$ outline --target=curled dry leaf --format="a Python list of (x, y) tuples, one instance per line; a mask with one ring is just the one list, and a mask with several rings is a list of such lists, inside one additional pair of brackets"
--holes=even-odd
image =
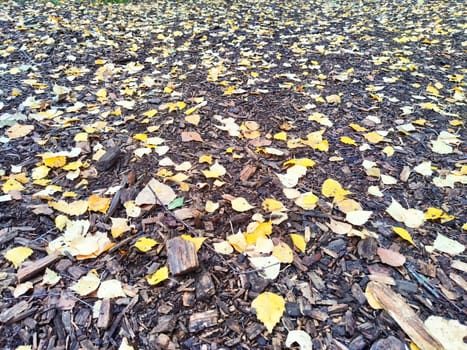
[(309, 334), (302, 330), (293, 330), (288, 333), (285, 344), (287, 347), (291, 347), (293, 343), (295, 343), (299, 344), (300, 348), (300, 350), (312, 350), (312, 342), (311, 338)]

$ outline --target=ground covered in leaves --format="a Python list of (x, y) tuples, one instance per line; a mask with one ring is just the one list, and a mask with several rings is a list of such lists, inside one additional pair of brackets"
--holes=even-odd
[(465, 6), (462, 1), (198, 1), (155, 1), (121, 5), (87, 3), (3, 2), (0, 12), (0, 348), (5, 349), (280, 349), (284, 348), (319, 349), (461, 349), (466, 332), (466, 271), (465, 254), (467, 159), (465, 153)]

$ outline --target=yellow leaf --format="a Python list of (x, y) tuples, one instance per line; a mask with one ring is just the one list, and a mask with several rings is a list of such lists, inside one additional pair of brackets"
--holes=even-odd
[(295, 204), (303, 209), (307, 210), (311, 210), (315, 208), (319, 198), (311, 192), (305, 192), (307, 193), (302, 193), (299, 197), (295, 199)]
[(200, 156), (198, 161), (199, 163), (203, 163), (212, 164), (212, 162), (213, 160), (211, 155), (203, 155), (201, 156)]
[(9, 178), (2, 186), (2, 190), (4, 193), (8, 193), (10, 191), (20, 191), (24, 189), (24, 186), (19, 182), (12, 178)]
[(297, 248), (300, 252), (305, 253), (306, 246), (306, 242), (304, 236), (297, 234), (290, 234), (290, 237), (293, 243), (295, 248)]
[(254, 206), (250, 205), (246, 199), (242, 197), (237, 197), (231, 201), (232, 208), (236, 211), (241, 212), (245, 212), (254, 208)]
[(279, 242), (278, 244), (274, 246), (272, 253), (272, 255), (276, 257), (281, 263), (292, 263), (293, 261), (293, 252), (291, 248), (284, 242)]
[(201, 171), (206, 178), (217, 178), (226, 174), (226, 169), (220, 164), (216, 161), (213, 165), (210, 166), (209, 170), (203, 170)]
[(58, 168), (62, 167), (66, 164), (67, 158), (66, 156), (62, 155), (55, 155), (52, 153), (46, 153), (42, 155), (43, 163), (47, 166), (51, 168)]
[(206, 212), (211, 213), (215, 212), (219, 207), (219, 203), (208, 200), (205, 205), (205, 208)]
[(244, 234), (240, 232), (241, 233), (233, 234), (235, 235), (230, 235), (227, 237), (227, 241), (229, 242), (232, 247), (240, 253), (243, 253), (246, 249), (248, 245), (247, 241)]
[(274, 134), (273, 138), (277, 140), (284, 141), (288, 140), (287, 139), (287, 133), (283, 131), (275, 134)]
[(33, 178), (31, 179), (37, 180), (45, 178), (48, 174), (50, 170), (51, 169), (44, 165), (42, 165), (35, 168), (33, 168), (31, 177)]
[(67, 226), (70, 221), (67, 216), (63, 215), (58, 215), (55, 219), (55, 226), (61, 231)]
[(146, 117), (151, 118), (157, 114), (159, 112), (155, 109), (152, 109), (147, 111), (143, 113), (141, 114)]
[(139, 250), (142, 252), (146, 252), (152, 249), (155, 245), (159, 244), (157, 241), (151, 238), (145, 237), (141, 237), (135, 242), (134, 246)]
[(315, 165), (315, 161), (312, 160), (308, 158), (295, 158), (293, 159), (292, 159), (283, 163), (284, 167), (287, 167), (291, 165), (296, 165), (306, 167), (312, 167)]
[(438, 96), (440, 96), (439, 91), (439, 90), (435, 88), (435, 87), (430, 84), (430, 85), (427, 86), (426, 91), (433, 95)]
[(333, 197), (335, 201), (339, 201), (345, 199), (346, 195), (351, 194), (353, 193), (342, 188), (342, 186), (337, 181), (330, 178), (327, 178), (322, 185), (322, 189), (321, 191), (324, 196), (329, 198)]
[(345, 144), (348, 144), (356, 146), (356, 142), (355, 140), (351, 138), (346, 136), (342, 136), (340, 139), (341, 142)]
[(79, 132), (81, 133), (77, 133), (74, 137), (74, 141), (77, 142), (87, 142), (88, 140), (88, 133), (86, 132)]
[(270, 334), (274, 327), (280, 320), (285, 310), (285, 301), (283, 297), (274, 293), (269, 292), (265, 292), (258, 295), (252, 302), (251, 306), (255, 309), (257, 318), (264, 324), (267, 329)]
[(143, 133), (138, 133), (140, 134), (135, 134), (133, 137), (133, 139), (144, 142), (148, 139), (148, 135)]
[(394, 148), (391, 146), (387, 146), (381, 151), (384, 153), (389, 157), (391, 157), (395, 152)]
[(371, 132), (364, 134), (365, 139), (369, 142), (375, 144), (376, 144), (384, 140), (384, 137), (377, 132), (376, 131), (372, 131), (374, 132)]
[(95, 291), (96, 291), (99, 286), (100, 282), (100, 279), (95, 269), (89, 271), (86, 275), (82, 277), (74, 284), (69, 288), (74, 291), (80, 295), (81, 296), (85, 296), (90, 294)]
[(122, 234), (131, 230), (131, 227), (129, 226), (126, 218), (111, 218), (112, 225), (111, 229), (111, 233), (113, 238), (117, 238), (121, 236)]
[[(200, 116), (197, 114), (186, 115), (185, 120), (186, 122), (196, 126), (199, 124), (200, 120)], [(184, 113), (186, 113), (190, 110), (188, 110)]]
[(200, 249), (203, 243), (206, 239), (206, 237), (192, 237), (189, 235), (183, 234), (185, 235), (181, 235), (181, 238), (188, 241), (192, 242), (194, 244), (196, 252), (198, 252)]
[(21, 245), (20, 247), (16, 247), (9, 250), (4, 254), (5, 259), (6, 259), (12, 263), (15, 267), (15, 268), (19, 267), (21, 263), (27, 259), (33, 252), (33, 250), (27, 247), (23, 247)]
[(267, 198), (263, 201), (262, 206), (262, 207), (265, 211), (276, 212), (274, 211), (279, 211), (283, 209), (283, 205), (281, 202), (271, 198)]
[(341, 103), (341, 99), (339, 95), (330, 95), (325, 97), (327, 103), (333, 104), (337, 104)]
[(168, 267), (166, 266), (160, 268), (155, 272), (153, 274), (146, 277), (147, 281), (150, 285), (156, 285), (168, 279), (169, 273)]
[(247, 243), (250, 244), (255, 244), (259, 238), (265, 238), (271, 234), (272, 232), (272, 223), (273, 222), (269, 221), (268, 222), (256, 223), (254, 223), (253, 229), (245, 234), (245, 238)]
[(48, 285), (53, 286), (59, 282), (61, 278), (56, 272), (48, 268), (47, 267), (43, 276), (41, 284), (44, 285)]
[(217, 242), (213, 243), (213, 247), (216, 252), (220, 254), (227, 255), (233, 253), (233, 248), (229, 242), (227, 241), (220, 241), (222, 242)]
[(360, 125), (355, 123), (351, 123), (350, 125), (349, 123), (349, 127), (350, 127), (354, 130), (358, 132), (363, 132), (368, 130), (364, 127), (360, 126)]
[(64, 201), (60, 200), (61, 201), (53, 202), (49, 202), (49, 206), (65, 214), (74, 216), (78, 216), (83, 214), (87, 211), (88, 207), (88, 201), (83, 200), (79, 200), (74, 202), (68, 203)]
[(103, 198), (96, 195), (91, 195), (88, 200), (88, 207), (89, 211), (96, 211), (101, 212), (105, 214), (106, 213), (109, 206), (110, 206), (111, 200), (110, 198)]
[(368, 304), (374, 309), (383, 309), (383, 307), (373, 294), (368, 284), (365, 290), (365, 295), (367, 299)]
[(402, 238), (406, 240), (412, 244), (412, 245), (416, 246), (409, 232), (403, 228), (401, 227), (395, 227), (393, 226), (392, 228), (395, 233), (396, 233)]

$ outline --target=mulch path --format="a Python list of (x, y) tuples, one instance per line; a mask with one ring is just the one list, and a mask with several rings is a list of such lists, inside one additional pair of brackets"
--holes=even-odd
[[(399, 1), (160, 1), (125, 4), (4, 2), (0, 11), (0, 180), (5, 195), (0, 203), (0, 347), (5, 350), (28, 344), (37, 349), (123, 349), (122, 338), (137, 349), (284, 349), (288, 331), (302, 329), (312, 337), (313, 349), (395, 349), (411, 343), (405, 331), (387, 311), (373, 309), (364, 292), (370, 280), (388, 284), (424, 320), (433, 314), (465, 323), (467, 310), (465, 255), (426, 250), (440, 233), (465, 246), (465, 172), (453, 186), (439, 186), (433, 179), (464, 171), (467, 163), (465, 143), (453, 141), (451, 153), (434, 153), (431, 142), (445, 130), (466, 141), (464, 88), (465, 80), (465, 25), (462, 18), (463, 2)], [(271, 239), (292, 245), (289, 233), (308, 233), (305, 253), (295, 250), (292, 264), (282, 264), (278, 278), (268, 281), (250, 265), (245, 253), (220, 254), (213, 245), (238, 232), (245, 232), (255, 213), (269, 214), (260, 207), (265, 198), (275, 198), (286, 206), (288, 219), (274, 227)], [(123, 184), (110, 215), (95, 211), (69, 218), (89, 221), (89, 232), (106, 232), (115, 246), (92, 259), (80, 260), (69, 254), (49, 257), (46, 246), (62, 234), (54, 221), (60, 213), (47, 205), (64, 197), (67, 190), (77, 195), (67, 201), (89, 198), (93, 194), (116, 198), (103, 192)], [(176, 163), (191, 162), (183, 184), (165, 179), (193, 214), (181, 220), (157, 204), (143, 206), (140, 217), (128, 217), (132, 230), (117, 238), (111, 237), (111, 217), (128, 218), (124, 203), (133, 200), (153, 177), (164, 183), (162, 168), (177, 174), (173, 167), (159, 165), (164, 156)], [(328, 226), (330, 219), (344, 221), (346, 215), (321, 194), (321, 186), (328, 177), (338, 181), (364, 209), (374, 212), (364, 226), (374, 237), (338, 235)], [(151, 286), (145, 278), (167, 264), (167, 241), (184, 233), (207, 238), (197, 253), (198, 269)], [(69, 151), (74, 147), (82, 148), (78, 159), (87, 164), (76, 177), (60, 167), (52, 168), (46, 178), (62, 189), (45, 196), (36, 196), (45, 187), (34, 182), (32, 170), (41, 164), (41, 153)], [(454, 217), (451, 221), (428, 220), (419, 228), (409, 229), (415, 246), (397, 236), (391, 227), (402, 226), (385, 211), (393, 198), (406, 207), (425, 211), (430, 207), (440, 208)], [(302, 193), (311, 191), (320, 198), (315, 208), (306, 211), (285, 196), (278, 174), (285, 173), (283, 162), (305, 157), (316, 161), (295, 187)], [(124, 284), (127, 297), (100, 300), (94, 293), (83, 298), (68, 288), (94, 268), (102, 281), (114, 278)], [(250, 302), (265, 290), (281, 295), (286, 301), (286, 312), (270, 334), (256, 316)], [(286, 131), (288, 139), (306, 139), (309, 133), (321, 130), (330, 147), (327, 152), (307, 146), (295, 148), (273, 135)], [(202, 155), (210, 155), (227, 169), (221, 185), (201, 173), (210, 166), (198, 161)], [(19, 270), (2, 256), (15, 246), (28, 246), (34, 252)], [(405, 265), (396, 267), (381, 262), (377, 247), (395, 250), (406, 258)], [(35, 127), (23, 137), (7, 137), (8, 120)], [(161, 243), (144, 254), (133, 245), (143, 235)], [(364, 168), (365, 160), (397, 182), (384, 184)], [(255, 208), (242, 213), (232, 209), (230, 199), (243, 196)], [(25, 294), (13, 296), (23, 269), (33, 273), (20, 278), (33, 284)], [(42, 283), (45, 266), (62, 277), (53, 287)], [(434, 175), (425, 177), (412, 170), (415, 166), (430, 160)], [(228, 117), (239, 126), (238, 137), (218, 128)], [(105, 165), (93, 157), (102, 148), (116, 153)], [(13, 177), (22, 182), (23, 190), (5, 191), (4, 184)], [(384, 141), (374, 143), (365, 138), (365, 132), (380, 131)], [(163, 139), (163, 144), (147, 147), (142, 134)], [(208, 200), (221, 204), (219, 209), (209, 214), (204, 207)], [(380, 186), (382, 198), (368, 194), (369, 186)], [(341, 141), (344, 135), (354, 140), (356, 145)], [(161, 145), (168, 146), (167, 154), (157, 153)], [(53, 86), (69, 87), (64, 93)], [(195, 114), (199, 122), (186, 117)], [(143, 114), (156, 109), (154, 116)]]

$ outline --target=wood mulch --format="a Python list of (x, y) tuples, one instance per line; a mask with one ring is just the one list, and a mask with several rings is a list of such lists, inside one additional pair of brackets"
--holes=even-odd
[[(463, 2), (399, 1), (162, 1), (122, 5), (73, 2), (55, 5), (43, 2), (3, 2), (0, 11), (0, 122), (13, 115), (24, 115), (35, 130), (27, 136), (6, 140), (0, 123), (0, 187), (11, 174), (25, 172), (29, 180), (22, 191), (13, 191), (11, 200), (0, 202), (0, 349), (12, 349), (25, 344), (37, 349), (123, 349), (122, 340), (137, 349), (283, 349), (288, 332), (299, 328), (310, 334), (314, 349), (406, 349), (417, 336), (419, 345), (431, 337), (417, 321), (435, 315), (465, 323), (467, 310), (465, 252), (456, 256), (428, 250), (439, 232), (465, 245), (465, 184), (457, 182), (451, 187), (437, 187), (431, 178), (407, 171), (424, 161), (431, 161), (432, 168), (444, 176), (466, 164), (465, 102), (452, 96), (463, 89), (465, 80), (455, 78), (465, 73), (465, 27), (462, 23)], [(62, 235), (54, 221), (59, 213), (47, 207), (47, 201), (33, 195), (44, 187), (33, 184), (31, 171), (40, 163), (42, 153), (66, 150), (82, 146), (81, 160), (89, 164), (86, 177), (71, 178), (58, 167), (48, 174), (51, 183), (84, 199), (119, 185), (107, 213), (87, 212), (78, 218), (90, 221), (89, 232), (111, 232), (111, 217), (127, 217), (123, 204), (137, 196), (160, 170), (159, 160), (168, 155), (176, 165), (189, 160), (188, 190), (183, 193), (175, 182), (167, 182), (193, 211), (191, 217), (180, 219), (160, 203), (144, 206), (140, 217), (130, 219), (132, 231), (114, 240), (115, 246), (93, 259), (79, 260), (72, 256), (46, 252), (47, 244)], [(288, 234), (309, 232), (305, 254), (295, 250), (292, 264), (282, 264), (278, 279), (266, 280), (251, 266), (245, 253), (219, 254), (212, 244), (246, 228), (266, 198), (275, 198), (288, 206), (288, 219), (275, 227), (271, 238), (292, 244)], [(364, 226), (378, 237), (361, 238), (335, 234), (327, 225), (330, 219), (343, 221), (346, 216), (321, 195), (321, 184), (329, 177), (340, 182), (372, 217)], [(448, 222), (430, 221), (411, 231), (416, 247), (394, 234), (392, 226), (402, 226), (384, 211), (394, 197), (407, 208), (441, 208), (456, 218)], [(317, 162), (298, 183), (300, 192), (312, 191), (321, 198), (313, 210), (303, 210), (285, 197), (277, 174), (283, 172), (283, 162), (293, 158), (307, 157)], [(96, 295), (81, 297), (68, 288), (94, 268), (102, 281), (113, 278), (122, 282), (127, 297), (98, 299)], [(286, 311), (271, 334), (257, 318), (250, 302), (264, 291), (272, 291), (286, 298)], [(327, 153), (307, 147), (288, 148), (286, 143), (272, 137), (281, 130), (298, 139), (322, 128), (330, 146)], [(134, 152), (142, 145), (133, 137), (154, 126), (152, 135), (164, 139), (170, 151), (162, 157), (155, 152), (139, 157)], [(251, 120), (258, 124), (261, 138), (235, 137), (217, 127), (222, 124), (213, 117), (232, 118), (239, 126)], [(197, 162), (202, 155), (211, 155), (226, 168), (223, 187), (201, 175), (206, 166)], [(201, 117), (198, 126), (186, 121), (185, 110), (170, 111), (162, 105), (183, 100), (194, 106), (197, 97), (208, 103), (195, 112)], [(433, 153), (430, 142), (446, 129), (462, 140), (449, 155)], [(348, 126), (353, 123), (372, 130), (388, 131), (385, 141), (361, 150), (365, 137)], [(28, 246), (35, 253), (17, 269), (2, 256), (16, 246)], [(398, 179), (395, 185), (381, 185), (380, 178), (367, 176), (362, 161), (372, 161), (385, 174)], [(377, 252), (380, 247), (399, 252), (407, 259), (403, 266), (393, 267), (382, 262)], [(145, 278), (167, 264), (172, 272), (166, 281), (151, 287)], [(234, 211), (228, 197), (243, 197), (257, 208), (244, 214)], [(162, 243), (143, 254), (133, 244), (144, 235)], [(97, 122), (107, 123), (82, 142), (75, 142), (75, 135)], [(180, 237), (183, 233), (207, 238), (198, 252)], [(53, 269), (62, 279), (54, 287), (42, 283), (45, 268)], [(97, 79), (98, 59), (113, 64), (115, 70), (101, 80)], [(334, 124), (328, 128), (308, 118), (315, 111), (327, 116)], [(384, 308), (378, 311), (369, 305), (365, 291), (369, 286)], [(14, 298), (17, 284), (31, 281), (32, 289)], [(197, 132), (203, 142), (181, 140), (181, 132)], [(67, 86), (73, 90), (63, 99), (53, 91), (54, 85)], [(210, 214), (204, 209), (207, 199), (221, 204), (220, 209)], [(418, 107), (425, 102), (439, 103), (445, 113)], [(369, 195), (366, 190), (374, 184), (384, 190), (382, 198)], [(422, 119), (426, 121), (406, 133), (399, 126)], [(117, 107), (115, 101), (136, 100), (134, 108)], [(258, 146), (279, 148), (283, 155), (258, 151)], [(99, 101), (95, 93), (102, 88), (107, 89), (107, 102)], [(98, 162), (92, 156), (101, 146), (108, 151)], [(437, 86), (441, 96), (426, 94), (428, 85)], [(354, 138), (358, 146), (340, 142), (342, 135)], [(316, 98), (340, 95), (340, 103)], [(219, 79), (212, 79), (213, 70), (221, 62)], [(142, 114), (153, 108), (159, 112), (150, 119)], [(382, 150), (391, 145), (396, 151), (391, 157)], [(142, 71), (128, 65), (133, 62), (145, 65)], [(49, 199), (60, 199), (61, 193), (56, 191)]]

